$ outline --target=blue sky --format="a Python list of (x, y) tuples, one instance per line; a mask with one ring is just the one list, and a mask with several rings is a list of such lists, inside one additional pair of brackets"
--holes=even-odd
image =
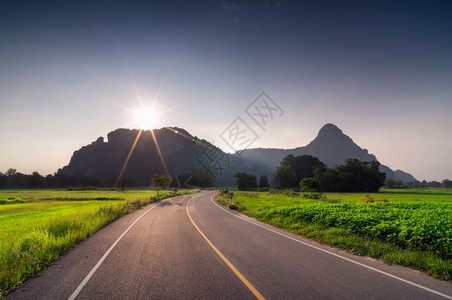
[[(23, 172), (52, 173), (68, 163), (74, 151), (119, 127), (137, 128), (132, 111), (140, 106), (140, 99), (146, 105), (155, 104), (159, 122), (155, 127), (176, 126), (184, 128), (192, 134), (210, 141), (226, 151), (231, 151), (219, 136), (238, 116), (244, 119), (260, 137), (250, 147), (294, 148), (309, 143), (325, 123), (335, 123), (359, 145), (377, 156), (381, 163), (412, 173), (417, 179), (438, 180), (452, 177), (452, 140), (451, 136), (452, 120), (452, 3), (448, 1), (215, 1), (40, 1), (0, 0), (0, 172), (14, 167)], [(282, 116), (274, 119), (263, 132), (243, 111), (263, 90), (285, 111)]]

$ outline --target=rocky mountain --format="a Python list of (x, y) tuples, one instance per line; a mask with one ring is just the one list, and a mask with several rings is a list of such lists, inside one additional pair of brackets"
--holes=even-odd
[[(153, 173), (168, 173), (180, 184), (193, 182), (192, 174), (202, 174), (213, 179), (217, 186), (235, 186), (234, 174), (239, 171), (254, 174), (258, 177), (265, 174), (271, 180), (273, 174), (283, 157), (289, 154), (298, 155), (308, 154), (317, 157), (329, 166), (343, 164), (347, 158), (356, 158), (362, 161), (377, 160), (375, 156), (355, 144), (352, 139), (343, 133), (339, 128), (332, 124), (326, 124), (319, 132), (318, 136), (306, 146), (288, 150), (280, 149), (249, 149), (230, 155), (206, 141), (193, 136), (182, 128), (167, 127), (151, 131), (145, 131), (125, 129), (118, 129), (109, 133), (106, 142), (102, 136), (94, 142), (74, 152), (69, 164), (58, 171), (62, 174), (78, 174), (101, 179), (113, 183), (123, 178), (136, 185), (143, 186), (149, 185), (149, 180)], [(416, 180), (411, 175), (399, 170), (395, 172), (388, 167), (382, 165), (380, 170), (386, 173), (388, 178), (406, 182)]]
[[(248, 149), (240, 152), (240, 155), (245, 159), (257, 164), (264, 165), (268, 168), (274, 170), (279, 164), (282, 158), (290, 154), (295, 156), (307, 154), (317, 157), (329, 167), (344, 164), (346, 159), (355, 158), (361, 161), (367, 161), (378, 160), (373, 154), (369, 154), (368, 150), (360, 147), (348, 136), (343, 133), (338, 127), (333, 124), (326, 124), (320, 130), (316, 138), (306, 146), (288, 150), (263, 148), (253, 149)], [(396, 180), (400, 180), (404, 182), (414, 181), (416, 179), (411, 175), (399, 170), (395, 172), (385, 165), (380, 165), (380, 171), (386, 173), (387, 177)]]
[(193, 136), (182, 128), (165, 127), (157, 130), (142, 130), (118, 129), (109, 133), (106, 142), (102, 136), (94, 142), (74, 152), (69, 164), (57, 172), (70, 175), (78, 174), (103, 180), (112, 184), (118, 181), (119, 176), (126, 179), (129, 183), (140, 186), (149, 186), (152, 174), (157, 173), (165, 174), (166, 170), (176, 181), (183, 177), (185, 182), (190, 176), (181, 176), (190, 174), (191, 169), (197, 169), (196, 174), (202, 174), (206, 177), (210, 177), (220, 185), (225, 186), (234, 185), (235, 181), (233, 175), (237, 169), (244, 172), (255, 171), (261, 173), (265, 172), (258, 166), (244, 161), (239, 157), (234, 157), (225, 153), (220, 149), (206, 141)]

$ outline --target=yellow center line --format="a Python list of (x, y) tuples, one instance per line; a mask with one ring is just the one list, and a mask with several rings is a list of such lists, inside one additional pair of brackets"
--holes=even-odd
[(200, 229), (196, 224), (192, 218), (189, 212), (189, 203), (193, 198), (192, 196), (187, 203), (186, 208), (186, 212), (190, 220), (194, 226), (204, 239), (209, 245), (226, 264), (235, 274), (247, 287), (255, 296), (258, 299), (265, 299), (257, 290), (240, 272), (216, 247), (207, 237)]

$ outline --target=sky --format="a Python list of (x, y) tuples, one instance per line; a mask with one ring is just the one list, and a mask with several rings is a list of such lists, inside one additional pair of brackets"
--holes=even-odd
[[(154, 127), (177, 126), (229, 152), (239, 149), (239, 144), (230, 145), (224, 134), (239, 122), (257, 137), (247, 147), (292, 148), (308, 145), (325, 123), (333, 123), (358, 144), (376, 156), (381, 163), (410, 173), (419, 180), (441, 180), (452, 176), (452, 1), (366, 1), (313, 1), (265, 0), (233, 1), (208, 0), (198, 1), (40, 1), (0, 0), (0, 173), (12, 167), (24, 173), (52, 174), (69, 163), (73, 152), (118, 128), (139, 128), (134, 111), (143, 106), (151, 106), (157, 115)], [(262, 91), (273, 110), (262, 127), (252, 111), (259, 103)]]

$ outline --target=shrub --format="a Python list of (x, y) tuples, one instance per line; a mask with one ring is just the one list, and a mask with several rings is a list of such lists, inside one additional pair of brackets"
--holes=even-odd
[(303, 196), (304, 198), (311, 199), (317, 199), (315, 200), (321, 199), (325, 199), (326, 201), (326, 196), (323, 195), (323, 193), (317, 193), (312, 192), (308, 193), (304, 193)]
[(232, 203), (228, 205), (229, 209), (234, 210), (238, 210), (239, 206), (238, 203)]
[(374, 201), (374, 199), (368, 196), (367, 196), (365, 200), (363, 201), (366, 203), (373, 203)]
[(278, 194), (287, 196), (292, 197), (298, 197), (301, 195), (298, 192), (293, 189), (272, 189), (268, 192), (271, 194)]
[(229, 192), (228, 190), (220, 190), (219, 193), (220, 196), (223, 197), (230, 199), (232, 199), (234, 194), (233, 192)]
[(0, 205), (9, 204), (11, 204), (24, 203), (25, 201), (19, 198), (11, 197), (10, 198), (4, 199), (0, 199)]

